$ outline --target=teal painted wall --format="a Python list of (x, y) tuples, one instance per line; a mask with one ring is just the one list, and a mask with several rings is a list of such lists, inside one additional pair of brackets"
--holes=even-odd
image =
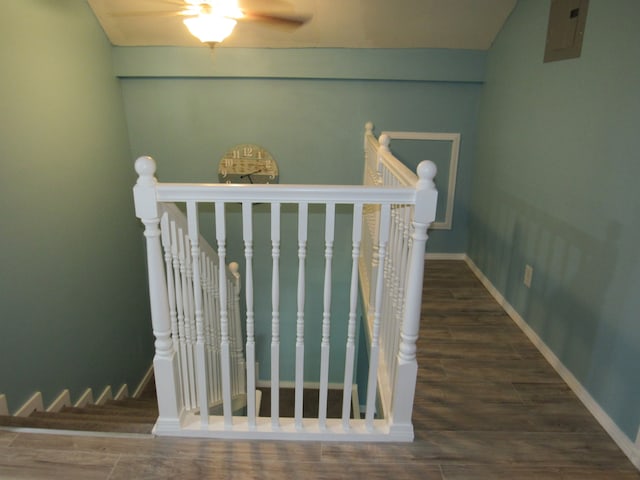
[[(220, 49), (212, 54), (203, 48), (115, 48), (116, 73), (122, 78), (132, 148), (135, 155), (148, 154), (157, 159), (161, 178), (166, 181), (217, 181), (217, 162), (225, 150), (238, 143), (257, 143), (268, 149), (280, 163), (282, 183), (318, 183), (359, 184), (362, 174), (362, 138), (365, 122), (372, 120), (378, 130), (458, 132), (462, 135), (453, 231), (433, 231), (427, 249), (433, 252), (465, 252), (467, 243), (467, 217), (475, 136), (475, 122), (484, 71), (484, 52), (429, 50), (376, 51), (340, 49), (282, 50)], [(317, 62), (301, 62), (306, 57), (317, 58)]]
[[(640, 32), (636, 23), (640, 15), (640, 3), (634, 0), (591, 0), (581, 58), (545, 64), (543, 58), (549, 2), (526, 0), (520, 1), (490, 51), (478, 127), (478, 145), (471, 202), (469, 255), (630, 439), (634, 440), (640, 421), (640, 385), (637, 368), (640, 361), (639, 284), (640, 196), (637, 184), (640, 174), (638, 125), (640, 120)], [(522, 282), (525, 263), (534, 267), (532, 289), (525, 288)]]
[[(459, 191), (454, 230), (433, 232), (429, 247), (431, 251), (464, 252), (466, 247), (466, 219), (476, 113), (481, 86), (476, 80), (482, 73), (484, 53), (444, 55), (440, 52), (378, 52), (378, 59), (393, 64), (408, 76), (416, 75), (416, 61), (433, 62), (435, 72), (447, 71), (446, 64), (456, 65), (449, 74), (460, 81), (431, 81), (425, 72), (421, 81), (401, 81), (377, 78), (375, 74), (363, 72), (362, 62), (375, 54), (371, 51), (337, 50), (331, 52), (341, 69), (334, 66), (330, 73), (339, 78), (323, 78), (328, 72), (314, 63), (296, 64), (304, 55), (328, 57), (327, 51), (286, 51), (222, 49), (211, 54), (205, 49), (195, 49), (204, 55), (193, 61), (194, 49), (169, 49), (165, 53), (172, 63), (158, 62), (163, 49), (149, 49), (150, 56), (137, 65), (127, 55), (138, 57), (140, 50), (116, 49), (116, 66), (122, 82), (132, 148), (135, 155), (149, 154), (157, 160), (160, 181), (216, 182), (218, 162), (226, 150), (239, 143), (255, 143), (267, 148), (279, 163), (281, 183), (359, 184), (362, 178), (364, 124), (369, 120), (376, 122), (376, 130), (460, 131), (464, 140), (460, 164)], [(306, 310), (306, 380), (318, 381), (321, 330), (324, 259), (324, 209), (315, 208), (310, 215)], [(344, 343), (348, 313), (351, 258), (351, 211), (343, 208), (338, 210), (333, 270), (331, 381), (340, 381), (344, 371)], [(281, 270), (281, 310), (282, 380), (293, 380), (292, 352), (295, 341), (297, 263), (297, 210), (293, 207), (283, 210)], [(254, 262), (255, 284), (264, 287), (256, 292), (256, 334), (259, 340), (258, 357), (263, 378), (268, 375), (271, 308), (271, 262), (267, 206), (258, 206), (255, 223), (256, 239)], [(244, 263), (237, 207), (229, 207), (229, 223), (237, 229), (228, 228), (228, 260)], [(202, 225), (206, 237), (213, 238), (212, 217), (204, 211)], [(239, 64), (233, 56), (241, 57), (247, 70), (234, 70), (234, 78), (227, 78), (227, 66)], [(206, 78), (193, 64), (214, 68)], [(264, 59), (278, 57), (271, 64)], [(190, 78), (174, 78), (177, 73)]]
[(145, 277), (142, 232), (133, 213), (131, 187), (135, 181), (119, 84), (113, 73), (110, 45), (85, 2), (74, 0), (38, 1), (5, 2), (0, 20), (0, 55), (3, 72), (0, 76), (0, 214), (2, 225), (0, 239), (0, 393), (6, 393), (12, 413), (36, 390), (41, 390), (47, 405), (64, 388), (70, 388), (73, 400), (88, 386), (98, 394), (106, 384), (135, 386), (151, 362), (152, 344)]

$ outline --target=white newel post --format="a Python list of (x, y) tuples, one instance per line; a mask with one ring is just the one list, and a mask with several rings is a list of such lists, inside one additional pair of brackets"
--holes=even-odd
[(419, 332), (421, 312), (425, 249), (428, 227), (435, 219), (435, 214), (437, 194), (433, 180), (437, 170), (435, 164), (430, 161), (422, 161), (418, 166), (417, 171), (419, 179), (416, 188), (416, 201), (412, 226), (411, 241), (407, 279), (405, 309), (401, 332), (401, 337), (397, 361), (397, 369), (392, 401), (390, 425), (391, 432), (400, 433), (408, 433), (413, 431), (411, 420), (417, 375), (416, 344)]
[(171, 336), (171, 323), (160, 236), (161, 232), (159, 227), (160, 219), (156, 197), (155, 161), (150, 157), (139, 157), (134, 164), (139, 177), (133, 189), (136, 215), (145, 226), (145, 230), (149, 284), (149, 289), (152, 323), (155, 342), (154, 370), (159, 410), (159, 417), (155, 428), (164, 429), (180, 429), (180, 417), (183, 409), (178, 380), (178, 363)]

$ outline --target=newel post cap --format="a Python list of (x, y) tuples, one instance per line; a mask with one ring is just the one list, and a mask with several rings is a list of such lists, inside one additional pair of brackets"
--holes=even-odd
[(155, 184), (155, 180), (154, 176), (156, 171), (156, 164), (154, 159), (149, 156), (142, 156), (137, 158), (135, 162), (135, 170), (139, 176), (137, 184), (146, 185), (151, 185)]
[(230, 262), (228, 266), (230, 271), (230, 272), (236, 281), (238, 281), (240, 277), (239, 270), (239, 264), (236, 262)]
[(419, 179), (418, 184), (418, 188), (435, 188), (434, 179), (437, 173), (437, 167), (434, 162), (428, 160), (424, 160), (419, 163), (417, 170), (417, 174)]
[(391, 139), (389, 135), (385, 134), (381, 134), (378, 140), (380, 147), (386, 150), (389, 150), (389, 147)]
[(157, 182), (154, 176), (156, 169), (156, 163), (150, 156), (141, 156), (135, 162), (135, 169), (138, 175), (138, 179), (133, 189), (136, 215), (139, 218), (154, 218), (158, 217), (158, 212), (155, 189)]
[(365, 123), (365, 129), (366, 133), (372, 134), (373, 132), (374, 125), (373, 122), (369, 121)]
[(428, 225), (432, 223), (435, 219), (436, 212), (437, 196), (438, 196), (434, 180), (437, 170), (436, 166), (432, 161), (424, 160), (417, 166), (418, 181), (416, 185), (416, 203), (414, 217), (414, 221), (419, 224)]

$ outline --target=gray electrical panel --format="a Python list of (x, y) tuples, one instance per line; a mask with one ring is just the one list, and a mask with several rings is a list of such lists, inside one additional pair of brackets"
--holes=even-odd
[(579, 57), (581, 53), (582, 43), (585, 29), (588, 6), (588, 0), (551, 0), (547, 35), (544, 62), (549, 62)]

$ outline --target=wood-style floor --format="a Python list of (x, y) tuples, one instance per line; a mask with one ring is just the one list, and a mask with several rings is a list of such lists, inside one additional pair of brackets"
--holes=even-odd
[(566, 480), (617, 480), (640, 479), (640, 474), (491, 297), (463, 262), (429, 261), (427, 266), (421, 335), (419, 342), (419, 374), (414, 415), (416, 441), (410, 444), (352, 444), (288, 442), (221, 441), (157, 438), (138, 436), (114, 438), (22, 433), (0, 430), (0, 478), (57, 479), (214, 479), (223, 478), (348, 479), (501, 480), (561, 479)]

